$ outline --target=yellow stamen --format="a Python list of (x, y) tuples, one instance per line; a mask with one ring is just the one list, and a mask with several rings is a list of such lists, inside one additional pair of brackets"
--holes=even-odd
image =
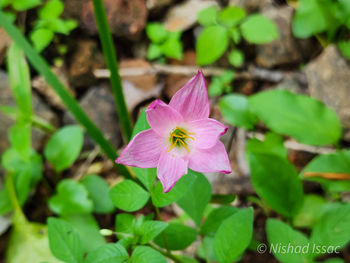
[(170, 149), (166, 152), (170, 152), (175, 146), (184, 146), (186, 150), (190, 153), (190, 151), (185, 141), (187, 138), (192, 140), (195, 141), (195, 138), (191, 136), (189, 136), (189, 134), (193, 135), (196, 133), (192, 133), (188, 132), (182, 128), (178, 127), (176, 127), (173, 131), (169, 133), (170, 137)]

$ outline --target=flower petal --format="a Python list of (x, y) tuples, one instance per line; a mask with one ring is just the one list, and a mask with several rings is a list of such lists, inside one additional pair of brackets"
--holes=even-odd
[(192, 154), (190, 158), (188, 167), (194, 171), (203, 172), (218, 172), (227, 174), (232, 172), (227, 154), (224, 146), (222, 142), (218, 141), (214, 147), (207, 149), (196, 149)]
[(183, 121), (181, 114), (171, 107), (165, 103), (160, 100), (155, 100), (148, 108), (146, 111), (147, 115), (147, 119), (149, 124), (153, 130), (163, 137), (168, 136), (171, 131), (171, 129), (175, 128), (177, 124)]
[(126, 148), (122, 151), (121, 155), (117, 158), (115, 162), (120, 164), (142, 168), (152, 168), (157, 166), (160, 157), (160, 153), (164, 150), (161, 143), (163, 139), (156, 133), (152, 129), (148, 129), (137, 134), (129, 143)]
[(214, 119), (208, 118), (209, 119), (204, 119), (191, 122), (189, 124), (194, 132), (195, 133), (194, 138), (195, 136), (195, 147), (197, 147), (203, 149), (207, 149), (212, 147), (215, 146), (221, 136), (226, 133), (226, 132), (228, 128), (218, 121)]
[(180, 158), (167, 152), (163, 152), (160, 157), (157, 170), (157, 176), (161, 182), (163, 186), (163, 193), (165, 193), (171, 190), (171, 189), (182, 176), (187, 173), (188, 160), (183, 158)]
[(207, 118), (209, 117), (210, 108), (207, 89), (203, 74), (200, 70), (190, 81), (186, 83), (184, 87), (179, 90), (172, 98), (169, 105), (175, 109), (181, 114), (185, 121), (189, 121)]

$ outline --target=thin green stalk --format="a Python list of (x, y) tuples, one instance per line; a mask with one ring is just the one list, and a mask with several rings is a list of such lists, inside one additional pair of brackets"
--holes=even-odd
[[(164, 232), (161, 233), (163, 241), (165, 248), (166, 249), (169, 254), (170, 252), (170, 251), (168, 247), (167, 240), (165, 235)], [(157, 217), (159, 221), (163, 221), (161, 215), (159, 208), (157, 206), (153, 206), (155, 207), (155, 212), (156, 210)]]
[(104, 7), (102, 0), (92, 0), (94, 7), (95, 16), (99, 33), (101, 43), (107, 66), (110, 71), (110, 78), (112, 90), (115, 98), (115, 102), (122, 130), (125, 137), (128, 142), (131, 138), (132, 132), (132, 125), (130, 117), (127, 109), (123, 92), (122, 87), (121, 79), (119, 74), (118, 65), (116, 54), (114, 47), (113, 40), (109, 28)]
[(18, 200), (14, 183), (13, 177), (11, 173), (9, 173), (8, 175), (7, 173), (7, 178), (8, 182), (7, 187), (8, 187), (9, 195), (13, 208), (14, 214), (14, 224), (18, 225), (23, 223), (27, 221), (25, 216), (22, 210)]
[(169, 252), (166, 252), (160, 249), (159, 249), (155, 246), (151, 244), (149, 244), (150, 247), (159, 252), (170, 259), (177, 263), (182, 263), (182, 261), (176, 256)]
[[(106, 140), (102, 133), (89, 118), (74, 98), (70, 94), (54, 73), (51, 70), (47, 63), (28, 42), (23, 36), (16, 26), (15, 27), (5, 14), (0, 10), (0, 25), (24, 52), (26, 56), (36, 70), (44, 77), (46, 81), (54, 90), (65, 104), (67, 108), (73, 115), (79, 123), (80, 123), (85, 127), (88, 134), (101, 148), (104, 153), (114, 162), (117, 157), (116, 149), (112, 146), (108, 140)], [(124, 166), (117, 165), (118, 170), (125, 176), (130, 178), (130, 174)]]

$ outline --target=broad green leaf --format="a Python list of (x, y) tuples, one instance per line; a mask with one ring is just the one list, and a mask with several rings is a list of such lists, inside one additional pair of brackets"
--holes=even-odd
[(224, 221), (222, 223), (216, 233), (214, 239), (214, 251), (216, 256), (219, 261), (225, 263), (229, 263), (236, 259), (239, 255), (243, 253), (248, 246), (252, 238), (253, 230), (253, 208), (247, 208), (236, 213), (231, 216)]
[[(312, 249), (312, 245), (309, 241), (307, 237), (303, 234), (293, 229), (288, 225), (278, 220), (274, 219), (268, 219), (266, 229), (270, 250), (280, 262), (285, 263), (293, 263), (308, 262), (312, 262), (310, 258), (311, 257), (309, 253)], [(292, 247), (292, 249), (286, 253), (281, 252), (281, 247), (286, 247), (284, 248)], [(296, 249), (300, 246), (302, 250), (303, 248), (302, 252), (297, 253)]]
[(85, 263), (126, 263), (129, 257), (128, 253), (123, 246), (122, 246), (118, 244), (106, 244), (89, 253), (88, 254), (84, 262)]
[(144, 190), (141, 186), (130, 180), (125, 180), (110, 189), (109, 195), (111, 199), (116, 207), (122, 210), (130, 212), (138, 210), (142, 208), (147, 202), (149, 198), (149, 193)]
[(287, 217), (291, 217), (297, 213), (301, 207), (303, 202), (303, 197), (304, 197), (302, 184), (294, 167), (284, 158), (275, 155), (252, 153), (248, 153), (248, 160), (251, 171), (251, 179), (253, 187), (257, 193), (268, 205), (279, 213)]
[(239, 126), (249, 130), (253, 129), (258, 119), (257, 119), (256, 115), (252, 113), (249, 107), (248, 100), (244, 95), (236, 94), (231, 94), (223, 97), (219, 102), (219, 107), (224, 118), (229, 124)]
[(283, 137), (279, 135), (271, 132), (268, 132), (265, 136), (264, 141), (260, 141), (259, 139), (253, 138), (248, 140), (246, 147), (246, 151), (249, 152), (274, 155), (287, 159), (287, 150), (284, 145)]
[(233, 27), (235, 26), (245, 18), (246, 14), (245, 10), (237, 6), (229, 6), (220, 11), (218, 17), (218, 22), (228, 27)]
[(109, 190), (109, 187), (106, 181), (101, 177), (97, 175), (92, 174), (86, 176), (81, 180), (81, 184), (87, 189), (89, 196), (89, 197), (93, 202), (94, 208), (94, 212), (99, 213), (109, 213), (113, 211), (114, 211), (114, 205), (108, 194)]
[(22, 120), (18, 120), (17, 123), (10, 128), (9, 136), (9, 140), (10, 140), (12, 146), (24, 160), (29, 160), (31, 151), (31, 123), (28, 121)]
[(213, 25), (215, 26), (210, 26), (203, 29), (198, 38), (196, 45), (197, 59), (197, 63), (200, 65), (206, 65), (210, 64), (214, 62), (222, 56), (226, 50), (228, 46), (228, 35), (227, 31), (224, 27), (217, 25)]
[(77, 126), (70, 125), (62, 128), (58, 131), (51, 137), (46, 145), (44, 150), (44, 154), (47, 159), (54, 167), (57, 171), (61, 171), (71, 166), (75, 161), (78, 157), (82, 148), (83, 144), (83, 132), (81, 128)]
[(48, 0), (50, 1), (46, 2), (44, 6), (38, 11), (38, 15), (40, 19), (45, 19), (58, 18), (62, 13), (64, 9), (64, 5), (62, 1), (60, 0)]
[(50, 44), (54, 37), (54, 33), (52, 30), (44, 28), (34, 29), (30, 34), (30, 38), (35, 48), (38, 52), (41, 52), (43, 50)]
[(79, 236), (83, 247), (84, 251), (88, 252), (92, 251), (105, 244), (105, 241), (99, 231), (100, 229), (98, 224), (95, 218), (90, 214), (81, 214), (77, 215), (73, 215), (65, 216), (62, 218), (66, 221), (72, 226)]
[(295, 216), (293, 219), (293, 225), (297, 227), (312, 227), (317, 220), (318, 220), (322, 213), (322, 209), (326, 203), (326, 200), (320, 196), (316, 195), (311, 195), (311, 194), (305, 196), (302, 208), (301, 209)]
[(60, 181), (56, 188), (57, 192), (56, 195), (52, 196), (49, 200), (49, 206), (52, 211), (60, 215), (85, 214), (91, 213), (93, 210), (93, 203), (88, 197), (88, 192), (84, 186), (80, 183), (71, 179), (65, 179)]
[(229, 206), (221, 206), (221, 207), (214, 209), (208, 216), (203, 224), (200, 229), (201, 233), (207, 236), (214, 236), (216, 232), (220, 226), (223, 221), (234, 214), (239, 211), (239, 209), (235, 207)]
[(168, 33), (164, 27), (161, 23), (148, 23), (146, 27), (146, 33), (149, 39), (154, 43), (159, 44), (163, 42), (167, 38), (168, 34)]
[(230, 64), (234, 66), (235, 67), (241, 67), (243, 65), (244, 61), (244, 55), (242, 51), (235, 49), (230, 52), (228, 57)]
[(173, 250), (182, 250), (184, 249), (193, 243), (196, 239), (197, 235), (197, 231), (193, 228), (177, 223), (170, 223), (164, 231), (154, 239), (154, 242), (159, 246), (163, 248), (167, 247), (168, 249)]
[(303, 143), (315, 145), (323, 145), (335, 143), (341, 138), (341, 127), (340, 122), (336, 114), (322, 103), (312, 98), (302, 95), (297, 95), (285, 90), (268, 90), (249, 97), (249, 107), (266, 125), (270, 129), (275, 132), (293, 137)]
[(277, 39), (279, 36), (278, 30), (274, 22), (263, 16), (258, 14), (248, 16), (241, 25), (241, 29), (242, 35), (248, 42), (255, 44), (265, 44)]
[(162, 51), (162, 52), (166, 57), (171, 58), (178, 59), (178, 60), (182, 59), (183, 55), (183, 50), (182, 46), (181, 39), (173, 38), (174, 37), (170, 37), (166, 39), (166, 40), (160, 47)]
[(151, 43), (148, 48), (147, 53), (147, 59), (149, 60), (153, 60), (158, 58), (162, 56), (162, 50), (160, 45)]
[(48, 231), (49, 243), (50, 249), (54, 256), (58, 259), (68, 263), (79, 263), (83, 262), (83, 257), (84, 251), (78, 234), (71, 225), (63, 220), (51, 217), (47, 219), (48, 225)]
[(152, 240), (157, 236), (165, 229), (167, 228), (168, 224), (164, 222), (158, 221), (151, 220), (147, 221), (144, 221), (141, 225), (141, 226), (134, 230), (136, 235), (141, 237), (139, 243), (140, 244), (146, 244)]
[(132, 233), (133, 235), (133, 223), (136, 218), (133, 215), (129, 214), (118, 214), (116, 217), (116, 222), (115, 222), (117, 237), (120, 239), (130, 236)]
[(198, 23), (204, 26), (210, 26), (215, 24), (216, 22), (216, 18), (218, 11), (217, 7), (215, 6), (211, 6), (204, 9), (197, 13), (197, 17)]
[(212, 190), (211, 185), (207, 179), (202, 173), (193, 172), (197, 175), (196, 179), (189, 189), (177, 202), (177, 203), (193, 220), (198, 227), (201, 223), (203, 213), (211, 198)]
[(149, 247), (145, 246), (137, 246), (134, 250), (131, 257), (131, 263), (167, 263), (167, 260), (162, 254), (155, 250)]
[(343, 56), (349, 60), (350, 60), (350, 41), (342, 41), (338, 43), (338, 47), (341, 52)]
[(307, 38), (315, 34), (332, 29), (333, 26), (335, 26), (335, 22), (331, 12), (332, 12), (332, 2), (329, 0), (300, 0), (298, 3), (298, 7), (296, 11), (295, 15), (293, 19), (292, 27), (294, 35), (300, 38)]
[(26, 117), (29, 121), (32, 115), (32, 106), (30, 74), (28, 65), (25, 58), (23, 53), (19, 46), (12, 44), (9, 48), (7, 52), (7, 68), (9, 73), (9, 77), (11, 89), (15, 99), (16, 103), (20, 110), (22, 115)]
[(16, 11), (24, 11), (32, 8), (41, 4), (41, 0), (12, 0), (11, 3), (13, 7)]
[(159, 180), (156, 185), (152, 191), (151, 196), (153, 204), (158, 207), (163, 207), (169, 205), (174, 202), (175, 202), (179, 199), (190, 189), (191, 185), (195, 182), (197, 175), (196, 173), (190, 170), (188, 170), (188, 174), (183, 176), (168, 193), (163, 193), (163, 188)]
[(311, 235), (310, 242), (319, 245), (329, 247), (334, 247), (339, 246), (338, 250), (344, 247), (349, 243), (350, 239), (350, 203), (346, 203), (348, 204), (337, 205), (325, 212), (315, 225), (312, 231)]
[(6, 253), (6, 263), (33, 262), (39, 262), (46, 261), (52, 263), (57, 263), (61, 262), (56, 259), (51, 253), (49, 247), (49, 243), (47, 233), (47, 226), (35, 223), (24, 222), (15, 225), (11, 232)]

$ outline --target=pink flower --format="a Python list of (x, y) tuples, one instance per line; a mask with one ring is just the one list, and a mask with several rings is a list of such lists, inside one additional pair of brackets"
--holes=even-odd
[(219, 140), (220, 136), (226, 133), (227, 129), (223, 124), (209, 117), (210, 108), (207, 90), (203, 74), (200, 70), (187, 84), (174, 95), (168, 105), (160, 100), (154, 101), (146, 110), (148, 122), (151, 128), (141, 132), (134, 137), (116, 160), (116, 162), (124, 165), (142, 168), (150, 168), (157, 167), (157, 175), (163, 186), (164, 192), (168, 192), (183, 175), (187, 173), (188, 168), (200, 172), (213, 172), (230, 173), (231, 169), (228, 157), (223, 143)]

